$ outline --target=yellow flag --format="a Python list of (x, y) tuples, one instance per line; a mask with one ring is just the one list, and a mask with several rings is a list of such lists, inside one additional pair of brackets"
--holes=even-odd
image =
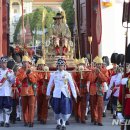
[(112, 0), (102, 0), (102, 6), (105, 7), (111, 7), (113, 3)]

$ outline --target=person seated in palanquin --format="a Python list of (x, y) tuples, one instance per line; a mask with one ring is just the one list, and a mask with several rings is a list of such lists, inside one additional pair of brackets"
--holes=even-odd
[(64, 16), (60, 13), (57, 13), (55, 17), (53, 17), (54, 21), (54, 25), (53, 23), (51, 30), (50, 31), (50, 36), (52, 39), (54, 48), (56, 55), (66, 55), (67, 52), (70, 51), (70, 46), (71, 46), (73, 45), (69, 45), (69, 44), (71, 40), (71, 35), (68, 25), (64, 22), (63, 18), (64, 20)]

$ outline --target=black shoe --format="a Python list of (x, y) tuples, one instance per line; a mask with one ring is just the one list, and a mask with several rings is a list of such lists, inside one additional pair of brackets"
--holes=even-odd
[(0, 122), (0, 127), (4, 127), (4, 122)]
[(66, 127), (64, 126), (62, 126), (62, 130), (66, 130)]
[(29, 123), (29, 127), (33, 127), (33, 123)]
[(28, 123), (25, 122), (24, 125), (25, 127), (28, 126)]
[(82, 124), (86, 124), (86, 121), (84, 120), (81, 121)]
[(43, 121), (43, 124), (46, 124), (46, 121)]
[(15, 124), (15, 120), (11, 120), (13, 121), (10, 123)]
[(91, 123), (95, 122), (93, 121), (95, 120), (91, 119)]
[(116, 115), (114, 113), (113, 118), (114, 119), (116, 119)]
[(20, 117), (17, 117), (16, 119), (17, 121), (21, 121)]
[(102, 123), (98, 123), (98, 126), (103, 126), (103, 124)]
[(10, 124), (9, 123), (5, 123), (5, 127), (10, 127)]
[(79, 122), (79, 118), (77, 116), (75, 119), (77, 123)]
[(103, 113), (103, 117), (106, 117), (106, 113), (104, 111)]
[(113, 110), (111, 108), (111, 114), (113, 114)]
[(46, 124), (46, 121), (45, 120), (41, 120), (40, 123), (41, 124)]
[(57, 125), (56, 128), (58, 130), (62, 129), (61, 128), (61, 125)]
[(69, 125), (70, 124), (69, 121), (65, 121), (67, 122), (64, 124)]
[(97, 123), (98, 122), (94, 121), (94, 125), (97, 125)]
[(85, 116), (85, 120), (88, 120), (88, 116)]

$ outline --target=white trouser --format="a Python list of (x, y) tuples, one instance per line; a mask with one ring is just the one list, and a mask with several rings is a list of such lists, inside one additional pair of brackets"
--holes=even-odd
[(22, 115), (22, 111), (21, 100), (21, 96), (19, 99), (19, 106), (18, 104), (16, 108), (17, 118), (20, 118), (21, 120)]
[(5, 109), (0, 109), (0, 122), (10, 123), (9, 122), (10, 115), (12, 111), (11, 109), (3, 108)]

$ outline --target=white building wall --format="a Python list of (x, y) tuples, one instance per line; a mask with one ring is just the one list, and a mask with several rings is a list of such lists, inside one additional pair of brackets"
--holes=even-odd
[[(22, 13), (22, 9), (21, 0), (10, 0), (10, 42), (13, 43), (13, 38), (15, 29), (20, 17), (21, 17)], [(24, 0), (23, 8), (24, 8), (25, 13), (23, 14), (31, 13), (32, 11), (32, 0)], [(19, 6), (13, 6), (11, 5), (15, 2), (18, 2)], [(16, 10), (17, 10), (17, 12), (13, 11)]]
[[(102, 37), (101, 44), (99, 46), (99, 56), (108, 56), (110, 58), (112, 53), (114, 53), (115, 52), (124, 54), (125, 52), (125, 36), (126, 28), (125, 30), (122, 26), (122, 20), (123, 6), (123, 2), (118, 2), (122, 0), (115, 0), (115, 3), (113, 3), (113, 6), (108, 8), (102, 8)], [(129, 33), (129, 37), (130, 37), (130, 31)], [(130, 39), (129, 38), (129, 43), (130, 43)]]
[(30, 0), (26, 0), (28, 1), (24, 2), (24, 8), (26, 11), (26, 13), (24, 14), (32, 13), (32, 2)]

